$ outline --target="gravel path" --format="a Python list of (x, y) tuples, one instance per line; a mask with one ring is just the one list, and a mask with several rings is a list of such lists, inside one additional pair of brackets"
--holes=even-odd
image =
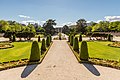
[(42, 63), (38, 65), (34, 65), (23, 67), (16, 68), (8, 70), (2, 71), (0, 71), (0, 80), (120, 80), (120, 70), (118, 70), (110, 68), (94, 65), (86, 64), (82, 64), (78, 63), (78, 62), (70, 49), (66, 42), (67, 41), (61, 41), (57, 40), (53, 42), (53, 44), (50, 49), (48, 53)]

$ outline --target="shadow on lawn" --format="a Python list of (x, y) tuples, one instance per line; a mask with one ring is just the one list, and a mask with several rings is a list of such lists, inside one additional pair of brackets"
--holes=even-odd
[(97, 76), (100, 76), (100, 74), (98, 70), (91, 64), (83, 63), (84, 66), (93, 74)]
[(25, 78), (32, 73), (32, 72), (38, 65), (39, 64), (35, 64), (33, 65), (27, 65), (25, 69), (23, 71), (21, 75), (21, 78)]

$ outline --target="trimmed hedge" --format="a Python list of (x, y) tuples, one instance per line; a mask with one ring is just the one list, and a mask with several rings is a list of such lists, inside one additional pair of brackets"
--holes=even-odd
[(46, 42), (46, 46), (49, 47), (50, 43), (50, 36), (47, 36)]
[(79, 45), (78, 38), (76, 37), (74, 38), (73, 47), (74, 51), (79, 52)]
[(80, 33), (79, 37), (79, 41), (82, 41), (82, 35)]
[(34, 41), (32, 44), (31, 50), (30, 61), (31, 62), (40, 61), (40, 53), (39, 46), (37, 41)]
[(45, 39), (42, 39), (41, 51), (41, 55), (42, 54), (46, 51), (46, 48)]
[(42, 41), (41, 40), (39, 35), (38, 38), (38, 42)]
[(11, 41), (15, 42), (16, 41), (16, 37), (14, 33), (13, 38), (13, 40)]
[(108, 41), (112, 41), (113, 36), (110, 34), (108, 34)]
[(70, 42), (70, 34), (68, 37), (68, 42)]
[(80, 51), (80, 60), (88, 61), (89, 56), (88, 51), (87, 42), (86, 41), (82, 41)]
[(70, 45), (73, 46), (73, 40), (74, 36), (72, 34), (70, 37)]

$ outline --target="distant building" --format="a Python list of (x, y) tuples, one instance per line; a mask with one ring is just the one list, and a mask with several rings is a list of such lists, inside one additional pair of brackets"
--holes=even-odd
[(60, 31), (62, 34), (62, 28), (64, 27), (57, 27), (56, 26), (55, 31), (59, 33)]

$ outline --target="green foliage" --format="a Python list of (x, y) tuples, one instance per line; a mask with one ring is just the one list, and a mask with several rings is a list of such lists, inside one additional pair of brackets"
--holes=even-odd
[(89, 56), (88, 51), (87, 42), (86, 41), (82, 41), (80, 51), (80, 59), (83, 60), (88, 61)]
[(50, 34), (50, 44), (52, 41), (52, 36)]
[(82, 41), (82, 35), (80, 33), (79, 37), (79, 41)]
[(38, 42), (42, 41), (40, 40), (40, 36), (38, 36)]
[(70, 32), (70, 30), (68, 26), (66, 25), (64, 25), (62, 29), (62, 33), (67, 34), (71, 33)]
[(59, 39), (59, 40), (63, 39), (60, 37), (63, 35), (60, 33), (58, 33)]
[(46, 42), (46, 46), (49, 47), (50, 43), (50, 36), (47, 36)]
[(78, 38), (76, 37), (74, 38), (73, 47), (74, 51), (79, 52), (79, 45)]
[(70, 42), (70, 36), (72, 35), (69, 35), (68, 38), (68, 42)]
[(73, 46), (73, 40), (74, 36), (72, 34), (70, 37), (70, 45)]
[(41, 51), (41, 55), (42, 54), (46, 51), (46, 48), (45, 39), (42, 39)]
[(15, 42), (16, 41), (16, 37), (14, 33), (13, 38), (13, 40), (11, 41)]
[(55, 32), (55, 28), (52, 26), (56, 25), (56, 24), (55, 20), (51, 19), (47, 20), (43, 25), (44, 30), (45, 28), (45, 33), (48, 35), (49, 34), (53, 35)]
[(108, 34), (108, 41), (112, 41), (113, 36), (110, 34)]
[(30, 62), (39, 61), (40, 59), (40, 53), (39, 46), (37, 41), (34, 41), (32, 44), (30, 57)]

